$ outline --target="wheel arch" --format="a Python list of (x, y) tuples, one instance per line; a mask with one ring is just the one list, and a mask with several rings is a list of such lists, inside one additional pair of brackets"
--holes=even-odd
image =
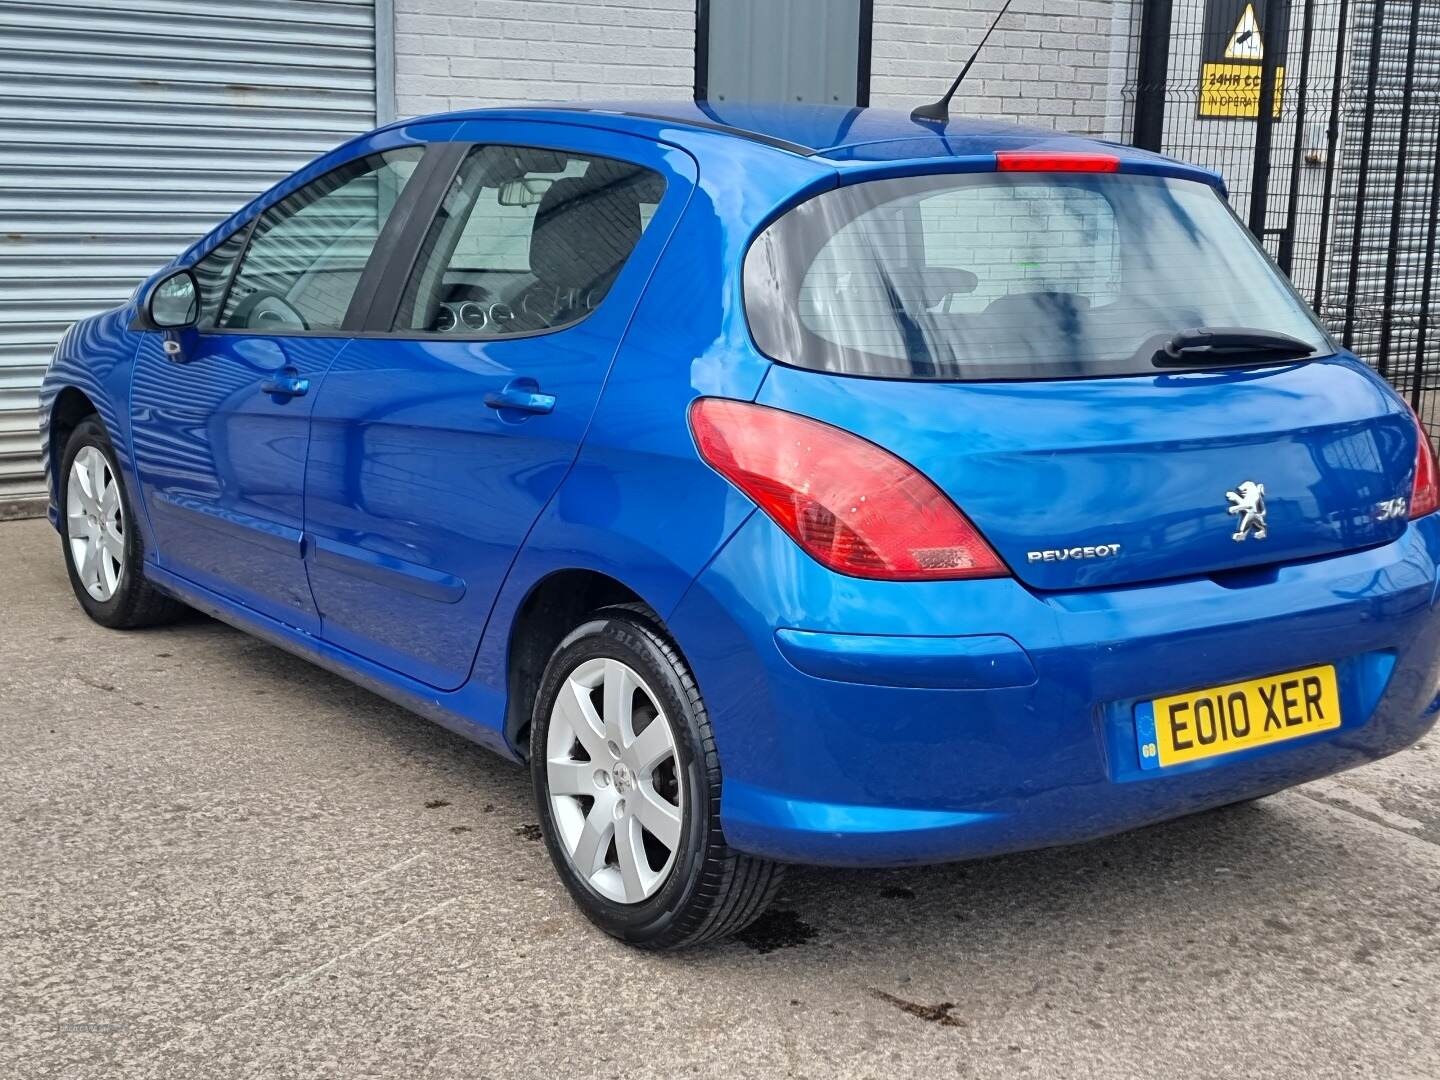
[(589, 615), (602, 608), (619, 604), (645, 604), (644, 598), (618, 579), (594, 569), (570, 568), (552, 572), (534, 583), (517, 609), (509, 629), (506, 654), (506, 701), (504, 733), (507, 744), (520, 759), (528, 758), (528, 731), (538, 689), (548, 660), (561, 641)]
[(72, 385), (66, 385), (57, 393), (48, 413), (45, 447), (49, 453), (51, 498), (57, 506), (63, 479), (60, 475), (60, 467), (66, 446), (75, 429), (88, 417), (94, 416), (103, 426), (104, 422), (94, 401), (82, 390)]
[(486, 622), (471, 671), (471, 685), (497, 704), (486, 724), (517, 759), (528, 757), (527, 730), (545, 663), (562, 638), (598, 608), (616, 604), (643, 604), (683, 653), (687, 644), (668, 627), (668, 619), (697, 577), (756, 508), (696, 456), (683, 421), (655, 445), (629, 446), (618, 436), (603, 446), (588, 444), (530, 532), (508, 572)]

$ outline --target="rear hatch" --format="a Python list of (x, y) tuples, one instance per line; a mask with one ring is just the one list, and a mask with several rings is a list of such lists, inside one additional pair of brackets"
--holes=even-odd
[[(1416, 427), (1404, 405), (1356, 360), (1336, 355), (1333, 343), (1212, 188), (1190, 179), (1061, 171), (919, 176), (840, 187), (789, 212), (758, 238), (746, 260), (746, 308), (757, 345), (780, 362), (767, 378), (757, 401), (813, 417), (872, 440), (917, 467), (949, 495), (1023, 582), (1043, 590), (1125, 584), (1185, 575), (1212, 575), (1385, 543), (1404, 531), (1416, 453)], [(1190, 348), (1201, 326), (1241, 330), (1228, 349)]]
[[(1407, 515), (1383, 512), (1388, 500), (1408, 496), (1415, 449), (1414, 426), (1403, 406), (1355, 362), (1322, 361), (1261, 371), (978, 385), (859, 380), (776, 367), (766, 382), (759, 402), (804, 414), (860, 434), (916, 466), (952, 498), (1023, 582), (1043, 590), (1112, 585), (1223, 571), (1317, 556), (1387, 542), (1403, 532)], [(1242, 516), (1229, 510), (1246, 498), (1245, 484), (1263, 485), (1264, 537), (1252, 524), (1238, 541)]]

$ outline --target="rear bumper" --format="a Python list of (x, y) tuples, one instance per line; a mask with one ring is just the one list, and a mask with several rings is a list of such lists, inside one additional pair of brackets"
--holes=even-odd
[[(1436, 721), (1440, 630), (1435, 610), (1440, 540), (1440, 514), (1420, 520), (1392, 545), (1225, 580), (1185, 579), (1153, 585), (1038, 596), (1011, 580), (928, 583), (869, 582), (835, 576), (805, 557), (761, 514), (752, 517), (696, 583), (669, 620), (706, 694), (726, 776), (720, 815), (728, 840), (741, 850), (785, 861), (842, 865), (896, 865), (954, 860), (1086, 840), (1271, 792), (1383, 757), (1413, 743)], [(1141, 700), (1323, 663), (1336, 664), (1344, 722), (1332, 731), (1158, 771), (1141, 770), (1133, 710)]]

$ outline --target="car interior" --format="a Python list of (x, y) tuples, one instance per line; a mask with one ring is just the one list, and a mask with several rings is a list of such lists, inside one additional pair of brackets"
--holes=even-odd
[(663, 180), (649, 170), (613, 160), (524, 147), (486, 146), (474, 150), (457, 175), (417, 259), (417, 269), (401, 302), (395, 328), (446, 334), (488, 337), (553, 329), (580, 320), (603, 301), (663, 193)]

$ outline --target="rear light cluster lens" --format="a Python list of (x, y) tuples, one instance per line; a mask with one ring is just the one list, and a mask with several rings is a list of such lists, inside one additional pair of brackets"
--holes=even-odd
[(1414, 479), (1410, 500), (1409, 517), (1413, 519), (1429, 514), (1440, 508), (1440, 474), (1438, 470), (1432, 441), (1424, 424), (1412, 408), (1417, 435), (1417, 446)]
[(690, 424), (702, 458), (755, 502), (812, 557), (831, 570), (856, 577), (886, 580), (933, 580), (1006, 576), (1009, 570), (954, 504), (923, 474), (888, 451), (840, 429), (781, 410), (727, 399), (701, 398), (691, 407)]

